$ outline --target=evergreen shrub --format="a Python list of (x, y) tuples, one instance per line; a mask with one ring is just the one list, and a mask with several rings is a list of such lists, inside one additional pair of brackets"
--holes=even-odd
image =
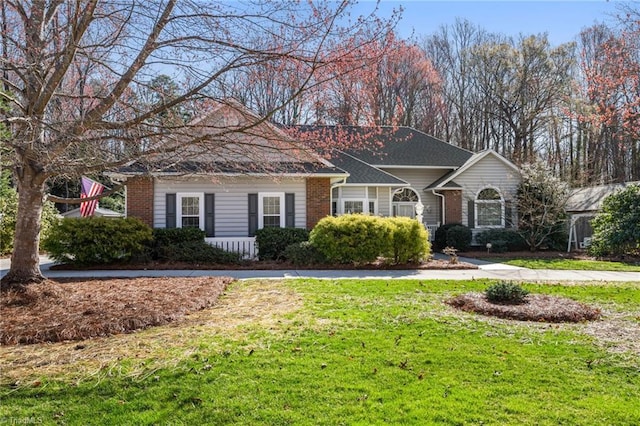
[(52, 227), (48, 235), (43, 239), (42, 246), (48, 253), (50, 257), (59, 262), (77, 265), (88, 265), (105, 264), (126, 261), (144, 252), (152, 240), (152, 229), (136, 218), (111, 218), (91, 217), (89, 218), (65, 218)]
[(436, 230), (434, 236), (434, 245), (436, 249), (441, 250), (448, 246), (447, 241), (447, 233), (450, 228), (457, 226), (463, 226), (459, 223), (449, 223), (439, 226)]
[(326, 262), (326, 260), (322, 254), (308, 241), (303, 241), (303, 242), (291, 244), (286, 247), (281, 257), (297, 266), (305, 266), (317, 264), (322, 264)]
[(501, 281), (491, 285), (485, 290), (485, 296), (487, 300), (493, 303), (512, 304), (521, 304), (525, 302), (525, 298), (530, 293), (518, 284), (507, 281)]
[(428, 233), (424, 226), (416, 220), (406, 217), (394, 217), (383, 219), (390, 223), (392, 235), (391, 242), (391, 250), (386, 256), (393, 259), (394, 263), (398, 264), (402, 264), (411, 262), (416, 263), (423, 261), (430, 255), (431, 247), (428, 237)]
[(459, 251), (463, 252), (468, 250), (471, 244), (472, 240), (472, 233), (471, 229), (466, 226), (462, 225), (457, 225), (449, 228), (446, 232), (446, 246), (455, 248)]
[(218, 247), (212, 246), (205, 241), (205, 231), (198, 228), (190, 227), (185, 228), (157, 228), (153, 230), (154, 239), (151, 245), (151, 258), (155, 260), (173, 262), (228, 264), (237, 263), (240, 259), (240, 254), (226, 251)]
[(491, 251), (497, 253), (509, 251), (518, 251), (527, 250), (529, 247), (525, 240), (519, 233), (512, 229), (491, 229), (481, 232), (476, 235), (476, 241), (480, 246), (485, 247), (487, 243), (491, 243), (492, 245)]
[(258, 254), (260, 260), (279, 260), (285, 258), (284, 253), (285, 249), (290, 245), (303, 242), (309, 240), (309, 233), (306, 229), (294, 228), (284, 228), (268, 227), (257, 230), (255, 235)]
[(378, 257), (391, 252), (392, 248), (392, 227), (389, 221), (379, 217), (360, 214), (346, 214), (338, 217), (326, 217), (320, 220), (311, 232), (310, 239), (311, 244), (331, 263), (346, 264), (370, 263), (375, 261)]

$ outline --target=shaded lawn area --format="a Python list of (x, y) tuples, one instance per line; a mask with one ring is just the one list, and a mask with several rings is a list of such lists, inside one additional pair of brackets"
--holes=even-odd
[[(78, 342), (0, 347), (0, 354), (4, 362), (0, 406), (0, 419), (36, 418), (45, 424), (405, 424), (640, 424), (640, 407), (637, 403), (640, 372), (640, 283), (584, 285), (524, 285), (531, 292), (564, 296), (602, 308), (604, 319), (592, 323), (552, 324), (510, 321), (460, 312), (443, 303), (454, 295), (483, 290), (489, 282), (465, 282), (390, 280), (302, 280), (280, 281), (257, 280), (232, 283), (214, 307), (191, 313), (178, 322), (133, 333)], [(624, 336), (602, 330), (623, 330)]]
[(582, 259), (556, 259), (544, 258), (540, 259), (532, 258), (530, 259), (493, 259), (497, 262), (532, 269), (570, 270), (614, 271), (631, 272), (640, 272), (640, 264), (634, 262), (606, 261)]

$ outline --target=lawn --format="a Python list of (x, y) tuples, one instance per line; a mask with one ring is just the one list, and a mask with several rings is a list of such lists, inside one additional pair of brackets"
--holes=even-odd
[(266, 281), (256, 280), (233, 283), (214, 307), (190, 315), (183, 321), (134, 333), (70, 343), (44, 344), (0, 348), (4, 367), (0, 403), (0, 421), (9, 423), (70, 424), (261, 424), (265, 425), (306, 424), (516, 424), (520, 425), (559, 424), (639, 424), (640, 347), (640, 283), (584, 285), (526, 285), (527, 290), (568, 297), (602, 308), (603, 320), (584, 324), (551, 324), (507, 321), (460, 312), (442, 303), (453, 295), (485, 289), (487, 282), (464, 282), (389, 280), (308, 280)]
[(582, 259), (541, 258), (521, 258), (519, 259), (493, 259), (497, 262), (532, 269), (570, 270), (616, 271), (629, 272), (640, 272), (640, 264), (636, 263), (628, 263), (617, 261), (605, 261)]

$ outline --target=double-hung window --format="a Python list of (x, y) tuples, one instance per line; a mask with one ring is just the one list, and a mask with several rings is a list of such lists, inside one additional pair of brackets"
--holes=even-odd
[(184, 228), (191, 227), (204, 229), (204, 194), (200, 193), (177, 193), (177, 227)]
[(259, 193), (258, 200), (258, 228), (275, 227), (285, 228), (285, 193)]

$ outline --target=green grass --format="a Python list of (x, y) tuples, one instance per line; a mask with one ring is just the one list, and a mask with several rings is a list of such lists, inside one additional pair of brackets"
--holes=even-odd
[(640, 272), (640, 265), (629, 263), (613, 261), (603, 261), (575, 259), (492, 259), (496, 262), (532, 269), (572, 270), (614, 271), (633, 272)]
[[(336, 425), (405, 424), (586, 425), (639, 424), (640, 361), (636, 357), (606, 352), (574, 326), (556, 326), (488, 319), (451, 310), (441, 302), (451, 295), (485, 289), (487, 282), (403, 281), (366, 280), (362, 281), (298, 280), (272, 283), (273, 288), (291, 287), (302, 299), (302, 307), (279, 316), (267, 326), (251, 321), (239, 324), (235, 333), (200, 333), (188, 348), (166, 348), (172, 355), (183, 354), (176, 367), (155, 370), (150, 359), (148, 373), (136, 375), (122, 374), (139, 359), (123, 359), (105, 369), (104, 374), (74, 383), (61, 378), (43, 378), (40, 387), (3, 388), (0, 403), (0, 423), (33, 419), (43, 424), (91, 424), (108, 425), (179, 424)], [(582, 286), (538, 285), (524, 285), (530, 291), (561, 295), (637, 315), (640, 308), (640, 284), (626, 284)], [(249, 291), (257, 282), (237, 282), (228, 293)], [(150, 330), (138, 334), (141, 343), (150, 338)]]

